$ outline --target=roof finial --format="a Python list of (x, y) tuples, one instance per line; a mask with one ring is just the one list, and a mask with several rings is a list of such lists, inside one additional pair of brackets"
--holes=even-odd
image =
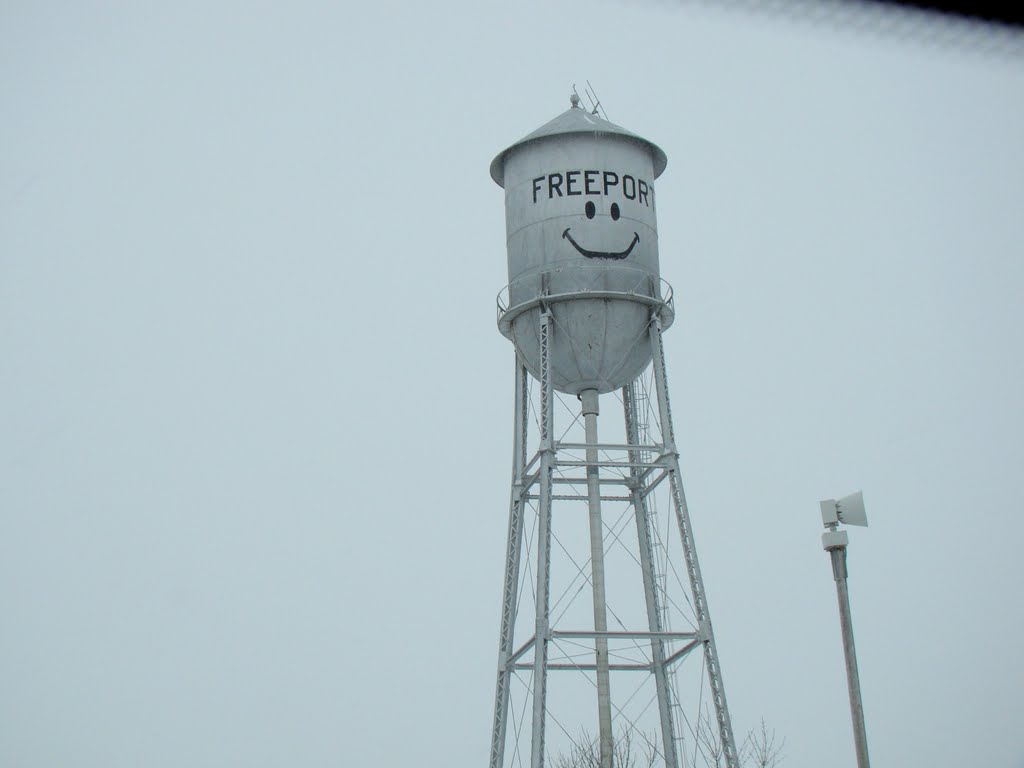
[(573, 86), (573, 92), (570, 97), (571, 108), (580, 108), (580, 98), (576, 90), (575, 83)]

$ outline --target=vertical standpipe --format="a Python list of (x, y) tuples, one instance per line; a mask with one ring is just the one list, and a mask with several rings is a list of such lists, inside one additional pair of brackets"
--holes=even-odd
[(594, 625), (595, 632), (599, 634), (595, 639), (596, 673), (601, 768), (613, 768), (612, 763), (614, 750), (611, 714), (611, 701), (608, 650), (608, 638), (600, 634), (608, 632), (604, 561), (603, 526), (602, 522), (597, 420), (599, 413), (599, 398), (597, 389), (583, 390), (580, 396), (585, 424), (586, 458), (587, 464), (586, 472), (588, 498)]

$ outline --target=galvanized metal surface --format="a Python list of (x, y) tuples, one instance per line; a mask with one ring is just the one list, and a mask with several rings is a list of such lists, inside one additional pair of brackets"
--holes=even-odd
[(498, 155), (491, 167), (492, 177), (504, 187), (508, 261), (507, 307), (516, 309), (502, 323), (502, 331), (512, 339), (529, 370), (539, 376), (538, 340), (543, 302), (558, 331), (550, 363), (553, 388), (573, 395), (592, 388), (603, 394), (620, 388), (635, 378), (650, 362), (650, 351), (644, 343), (651, 304), (664, 305), (659, 270), (654, 180), (666, 164), (664, 153), (654, 145), (577, 107), (573, 108)]
[(564, 112), (504, 150), (495, 157), (490, 166), (491, 177), (500, 186), (505, 186), (504, 169), (505, 158), (510, 152), (527, 144), (541, 139), (569, 134), (591, 134), (596, 137), (607, 136), (617, 137), (635, 142), (644, 147), (653, 155), (654, 177), (660, 176), (667, 164), (667, 156), (656, 144), (577, 106)]
[[(546, 313), (540, 331), (541, 373), (537, 452), (529, 458), (522, 452), (528, 436), (529, 409), (522, 396), (528, 382), (518, 357), (512, 496), (503, 596), (490, 768), (526, 764), (517, 741), (526, 738), (531, 768), (542, 768), (547, 758), (546, 730), (552, 721), (563, 743), (567, 724), (551, 719), (547, 703), (552, 674), (589, 674), (599, 704), (597, 722), (602, 753), (610, 754), (608, 734), (617, 739), (611, 728), (624, 717), (623, 702), (615, 699), (617, 687), (601, 685), (600, 678), (611, 673), (630, 673), (649, 676), (655, 690), (661, 744), (656, 752), (658, 763), (670, 768), (688, 764), (679, 747), (684, 734), (676, 729), (680, 702), (675, 700), (672, 681), (692, 650), (701, 647), (704, 652), (704, 673), (725, 765), (737, 768), (737, 757), (706, 598), (682, 487), (668, 400), (660, 322), (652, 315), (647, 343), (654, 359), (653, 371), (661, 438), (639, 432), (635, 410), (636, 394), (628, 386), (622, 396), (627, 439), (598, 443), (596, 409), (589, 403), (576, 416), (594, 420), (592, 425), (584, 424), (585, 440), (558, 441), (553, 414), (556, 397), (550, 375), (551, 344), (559, 331), (552, 316)], [(567, 499), (585, 502), (591, 514), (590, 531), (608, 529), (600, 516), (601, 502), (616, 497), (603, 489), (626, 485), (629, 500), (637, 531), (635, 557), (642, 571), (643, 591), (637, 598), (643, 607), (644, 625), (608, 631), (603, 611), (603, 577), (594, 562), (589, 562), (594, 606), (593, 626), (563, 626), (551, 615), (552, 529)], [(688, 580), (688, 598), (696, 612), (695, 630), (666, 630), (661, 621), (658, 580), (647, 515), (647, 498), (668, 478), (671, 504)], [(531, 575), (521, 576), (528, 551), (522, 552), (523, 523), (521, 513), (536, 498), (535, 559)], [(516, 716), (509, 700), (510, 677), (527, 671), (531, 673), (521, 706), (529, 709), (529, 717), (510, 730), (509, 719)], [(515, 641), (515, 604), (535, 595), (532, 633)], [(648, 646), (647, 660), (609, 659), (608, 644), (614, 642)], [(551, 657), (548, 646), (567, 642), (580, 649), (580, 643), (591, 643), (591, 659)], [(601, 560), (606, 544), (599, 536), (590, 536), (590, 552)], [(553, 494), (556, 479), (561, 487), (576, 488), (576, 496)], [(695, 745), (692, 721), (678, 720), (688, 725), (691, 750)], [(517, 744), (509, 760), (506, 742)], [(603, 701), (607, 695), (609, 718), (604, 716)], [(564, 472), (571, 467), (580, 467), (575, 476)]]
[(706, 667), (715, 707), (723, 753), (727, 768), (739, 768), (739, 758), (726, 699), (724, 685), (701, 573), (692, 534), (692, 528), (680, 474), (667, 384), (663, 340), (658, 316), (653, 316), (650, 339), (653, 352), (655, 378), (658, 383), (658, 398), (666, 455), (670, 465), (669, 477), (674, 507), (683, 547), (694, 603), (702, 632), (705, 634), (704, 651)]
[(533, 706), (531, 768), (544, 768), (544, 738), (546, 723), (546, 691), (548, 664), (550, 589), (552, 480), (553, 468), (553, 417), (550, 342), (553, 325), (551, 315), (544, 311), (540, 323), (540, 349), (542, 406), (540, 424), (541, 439), (539, 451), (540, 461), (540, 498), (538, 528), (535, 642), (534, 647)]
[(607, 614), (604, 560), (604, 531), (602, 522), (600, 485), (597, 417), (599, 413), (599, 397), (596, 389), (581, 392), (581, 412), (585, 421), (588, 505), (592, 578), (592, 591), (595, 637), (595, 668), (596, 672), (600, 754), (601, 768), (611, 768), (614, 753), (612, 723), (607, 628)]
[(830, 555), (836, 586), (848, 688), (856, 756), (858, 768), (870, 768), (865, 722), (854, 639), (848, 588), (847, 557), (847, 549), (845, 543), (826, 547)]
[[(626, 710), (635, 695), (611, 688), (611, 672), (640, 673), (655, 692), (647, 706), (657, 700), (657, 731), (648, 746), (667, 768), (681, 768), (686, 738), (693, 751), (715, 739), (728, 768), (737, 768), (737, 756), (714, 636), (685, 500), (671, 422), (661, 333), (674, 321), (672, 291), (659, 275), (655, 179), (665, 169), (666, 155), (652, 143), (575, 107), (497, 155), (490, 174), (505, 190), (509, 285), (498, 297), (498, 325), (517, 351), (513, 468), (490, 767), (523, 766), (526, 754), (531, 768), (544, 768), (548, 722), (562, 745), (574, 735), (549, 711), (549, 672), (582, 674), (597, 696), (598, 757), (603, 768), (612, 768), (618, 726), (637, 729)], [(627, 506), (619, 520), (635, 521), (636, 538), (628, 555), (641, 571), (642, 593), (634, 600), (641, 610), (630, 627), (608, 607), (606, 552), (610, 540), (626, 549), (620, 534), (604, 517), (603, 503)], [(579, 503), (587, 504), (588, 554), (576, 561), (553, 532), (557, 510), (579, 509)], [(705, 655), (695, 718), (685, 717), (676, 685), (678, 668), (698, 645)], [(598, 442), (598, 395), (621, 391), (626, 439)], [(662, 538), (655, 544), (649, 505), (655, 491), (668, 498), (665, 536), (673, 535), (687, 578), (680, 578), (673, 562), (658, 564), (669, 552)], [(635, 383), (652, 362), (660, 435), (640, 428)], [(666, 605), (680, 606), (666, 594), (667, 569), (673, 572), (690, 613), (687, 629), (675, 629), (666, 617)], [(540, 383), (537, 451), (528, 458), (530, 408), (524, 393), (531, 385), (527, 371)], [(568, 585), (559, 582), (552, 616), (552, 539), (576, 572)], [(562, 626), (571, 598), (589, 584), (593, 619), (573, 614), (584, 626)], [(561, 434), (556, 434), (554, 414), (561, 392), (579, 396), (583, 402)], [(714, 709), (715, 735), (702, 733), (705, 683)], [(516, 624), (519, 601), (533, 599), (533, 625)], [(513, 709), (509, 695), (515, 679), (522, 685), (522, 707)], [(584, 439), (565, 439), (567, 432), (582, 426)], [(609, 612), (621, 629), (608, 630)], [(575, 718), (581, 710), (575, 701), (570, 711)], [(523, 519), (532, 512), (533, 528)]]
[(522, 529), (523, 511), (522, 475), (526, 460), (527, 370), (516, 356), (515, 396), (513, 430), (514, 438), (512, 467), (512, 484), (508, 528), (505, 576), (503, 591), (499, 647), (499, 656), (490, 766), (496, 768), (504, 764), (504, 754), (508, 719), (505, 715), (508, 705), (512, 655), (516, 617), (519, 575), (523, 533)]
[(644, 456), (650, 449), (643, 446), (638, 424), (639, 420), (637, 405), (636, 383), (635, 380), (622, 389), (626, 434), (628, 442), (632, 444), (629, 457), (634, 466), (630, 467), (631, 494), (638, 537), (638, 546), (644, 590), (645, 607), (651, 635), (652, 669), (655, 678), (660, 724), (667, 765), (678, 766), (675, 729), (671, 713), (672, 706), (671, 691), (667, 681), (662, 620), (662, 611), (655, 582), (654, 559), (646, 494), (642, 494), (641, 468), (639, 464), (644, 463)]

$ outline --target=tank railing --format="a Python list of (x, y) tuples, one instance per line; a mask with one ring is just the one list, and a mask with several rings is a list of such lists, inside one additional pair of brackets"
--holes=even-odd
[(498, 323), (504, 332), (515, 316), (543, 301), (550, 303), (591, 298), (613, 298), (636, 301), (658, 307), (669, 324), (674, 316), (674, 294), (671, 284), (648, 271), (632, 267), (613, 267), (601, 264), (581, 264), (575, 263), (518, 277), (502, 289), (496, 297)]

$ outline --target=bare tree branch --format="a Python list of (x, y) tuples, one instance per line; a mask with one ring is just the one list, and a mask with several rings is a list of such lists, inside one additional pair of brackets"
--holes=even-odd
[(785, 737), (779, 740), (774, 729), (769, 733), (765, 722), (762, 717), (759, 731), (749, 730), (741, 752), (741, 762), (754, 768), (777, 768), (781, 763), (784, 755)]
[[(647, 745), (645, 749), (637, 749), (633, 742), (631, 729), (623, 728), (614, 743), (613, 764), (614, 768), (654, 768), (659, 752), (655, 734), (643, 739)], [(561, 753), (555, 756), (552, 761), (553, 768), (601, 768), (599, 741), (584, 731), (579, 738), (573, 742), (568, 753)]]
[[(750, 729), (737, 758), (742, 768), (779, 768), (783, 762), (785, 738), (779, 738), (775, 730), (769, 730), (763, 718), (758, 729)], [(614, 743), (613, 768), (654, 768), (664, 758), (658, 747), (656, 734), (650, 737), (640, 734), (646, 746), (637, 750), (631, 729), (623, 729)], [(725, 768), (725, 751), (720, 739), (719, 731), (710, 714), (705, 714), (698, 721), (695, 737), (698, 759), (706, 768)], [(557, 754), (551, 762), (552, 768), (601, 768), (599, 741), (584, 731), (579, 738), (573, 742), (568, 753)]]

